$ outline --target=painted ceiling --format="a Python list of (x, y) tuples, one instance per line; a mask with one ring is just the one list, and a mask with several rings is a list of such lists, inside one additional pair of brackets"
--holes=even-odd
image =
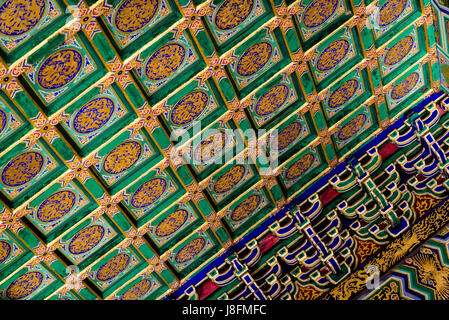
[(449, 297), (447, 240), (449, 175), (449, 42), (449, 3), (435, 0), (106, 0), (0, 0), (0, 298), (5, 299), (59, 300), (172, 299), (442, 299)]

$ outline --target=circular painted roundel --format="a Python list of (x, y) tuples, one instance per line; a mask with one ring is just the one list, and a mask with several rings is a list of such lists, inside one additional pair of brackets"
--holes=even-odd
[(241, 56), (237, 63), (236, 70), (237, 74), (244, 77), (252, 76), (263, 68), (267, 62), (271, 59), (273, 52), (273, 47), (271, 43), (264, 41), (255, 44), (248, 48)]
[(207, 106), (209, 102), (209, 96), (206, 92), (202, 91), (195, 91), (187, 94), (176, 103), (171, 112), (170, 117), (172, 123), (179, 126), (188, 124), (192, 122), (200, 116), (203, 111)]
[(82, 134), (86, 134), (94, 132), (102, 128), (110, 119), (114, 112), (115, 106), (113, 100), (107, 97), (100, 97), (92, 100), (83, 105), (79, 110), (74, 117), (73, 122), (73, 129), (78, 133)]
[(6, 36), (19, 36), (28, 32), (36, 26), (41, 20), (44, 14), (46, 7), (46, 0), (6, 0), (0, 7), (0, 33)]
[(6, 297), (11, 300), (17, 300), (25, 298), (30, 295), (36, 290), (37, 290), (42, 283), (45, 276), (40, 272), (36, 271), (32, 271), (24, 274), (19, 277), (10, 284), (6, 290)]
[(125, 0), (119, 7), (117, 10), (114, 21), (115, 27), (120, 31), (124, 33), (131, 33), (139, 30), (143, 28), (152, 20), (156, 13), (159, 5), (159, 0)]
[(359, 81), (356, 79), (349, 79), (334, 91), (331, 94), (328, 99), (328, 107), (332, 109), (335, 109), (340, 107), (350, 100), (353, 97), (357, 90), (359, 86)]
[(148, 181), (139, 187), (134, 193), (131, 198), (131, 205), (135, 208), (142, 208), (148, 206), (152, 204), (160, 198), (165, 191), (167, 187), (167, 181), (162, 178), (153, 178)]
[(77, 255), (85, 253), (91, 250), (98, 245), (103, 238), (105, 234), (105, 228), (100, 225), (91, 225), (80, 230), (74, 235), (69, 243), (68, 247), (68, 251), (73, 254)]
[(258, 195), (252, 195), (239, 204), (237, 207), (235, 207), (230, 216), (230, 219), (235, 222), (241, 221), (242, 220), (246, 218), (256, 210), (259, 205), (261, 201), (261, 197)]
[(410, 52), (413, 47), (414, 43), (414, 38), (411, 36), (406, 36), (388, 50), (384, 57), (383, 61), (385, 65), (390, 66), (392, 66), (398, 63)]
[(277, 149), (273, 141), (271, 144), (272, 149), (281, 151), (282, 150), (286, 149), (293, 141), (295, 141), (301, 132), (302, 128), (302, 124), (296, 121), (291, 123), (281, 131), (278, 133), (277, 140)]
[(139, 142), (135, 141), (128, 141), (118, 145), (114, 148), (105, 156), (103, 164), (103, 169), (106, 173), (111, 174), (118, 174), (123, 172), (127, 170), (133, 166), (139, 159), (142, 153), (142, 146)]
[(124, 253), (120, 253), (115, 256), (108, 261), (99, 268), (96, 273), (96, 279), (99, 281), (107, 281), (111, 280), (117, 276), (127, 268), (129, 264), (131, 259), (130, 255)]
[(8, 120), (7, 114), (2, 110), (0, 108), (0, 134), (4, 130), (7, 124)]
[(60, 219), (70, 212), (74, 206), (76, 202), (76, 194), (69, 190), (63, 190), (52, 194), (45, 200), (41, 204), (38, 208), (36, 212), (36, 218), (40, 221), (44, 223), (48, 223), (56, 221)]
[(334, 41), (325, 48), (321, 53), (318, 58), (316, 62), (316, 67), (318, 71), (323, 72), (328, 71), (332, 69), (338, 65), (344, 58), (347, 54), (350, 48), (350, 44), (348, 40), (344, 39), (339, 39)]
[(364, 114), (359, 114), (341, 128), (337, 135), (338, 139), (342, 141), (347, 140), (351, 138), (362, 128), (365, 123), (368, 117)]
[(289, 94), (289, 87), (283, 84), (279, 84), (271, 88), (260, 97), (257, 102), (254, 108), (256, 114), (261, 117), (269, 115), (278, 110), (284, 104), (287, 99)]
[(202, 251), (206, 244), (206, 239), (203, 237), (199, 237), (194, 239), (181, 249), (178, 251), (174, 258), (175, 262), (180, 264), (185, 263), (193, 259), (196, 255)]
[(83, 58), (81, 53), (74, 49), (68, 48), (66, 49), (62, 49), (53, 53), (42, 63), (37, 72), (37, 82), (43, 89), (50, 90), (54, 90), (63, 87), (73, 80), (80, 71), (83, 64)]
[(378, 23), (380, 27), (385, 27), (389, 25), (398, 19), (398, 18), (406, 8), (408, 0), (388, 0), (383, 4), (379, 10), (379, 14)]
[(308, 153), (299, 159), (292, 165), (286, 170), (285, 177), (288, 180), (294, 180), (296, 179), (305, 173), (312, 165), (314, 161), (315, 157), (315, 155), (311, 153)]
[(186, 50), (183, 45), (177, 43), (173, 43), (164, 45), (157, 50), (151, 55), (146, 64), (145, 69), (145, 74), (148, 79), (152, 81), (159, 81), (167, 78), (176, 72), (183, 63), (185, 59), (186, 55)]
[(142, 298), (151, 288), (152, 284), (152, 281), (148, 279), (143, 279), (134, 285), (129, 289), (121, 296), (121, 300), (138, 300)]
[(227, 143), (227, 137), (225, 131), (219, 131), (212, 134), (208, 137), (204, 139), (195, 147), (193, 155), (195, 161), (199, 163), (206, 162), (211, 160), (215, 158), (223, 150)]
[(306, 27), (311, 29), (319, 26), (326, 22), (334, 13), (336, 11), (338, 4), (338, 0), (314, 0), (306, 9), (302, 17), (302, 24)]
[(8, 242), (4, 241), (0, 241), (0, 266), (10, 255), (12, 247), (11, 246)]
[(254, 5), (254, 0), (225, 0), (221, 5), (217, 11), (214, 21), (217, 28), (221, 30), (230, 30), (235, 28), (244, 22), (252, 12)]
[(242, 165), (235, 165), (229, 170), (217, 179), (214, 184), (213, 189), (214, 193), (219, 194), (225, 193), (231, 190), (241, 181), (245, 174), (246, 168)]
[(1, 175), (2, 183), (9, 187), (15, 187), (23, 185), (31, 181), (41, 170), (44, 164), (44, 157), (38, 152), (33, 151), (29, 151), (20, 154), (11, 159), (7, 164), (2, 171)]
[(410, 93), (416, 86), (419, 80), (419, 74), (415, 72), (411, 74), (392, 89), (390, 95), (391, 99), (396, 100), (400, 99), (404, 97)]
[(189, 214), (187, 210), (183, 209), (178, 209), (169, 215), (160, 222), (156, 226), (154, 234), (158, 237), (166, 237), (174, 233), (178, 230), (184, 225), (187, 220)]

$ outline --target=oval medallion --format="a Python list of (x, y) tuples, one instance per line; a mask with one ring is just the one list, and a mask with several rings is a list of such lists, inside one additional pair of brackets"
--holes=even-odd
[(202, 237), (198, 237), (189, 242), (189, 243), (177, 252), (174, 259), (176, 263), (181, 264), (187, 262), (191, 260), (198, 254), (199, 254), (206, 244), (206, 239)]
[(11, 246), (8, 242), (4, 241), (0, 241), (0, 264), (2, 264), (10, 255), (12, 247)]
[(350, 100), (353, 97), (359, 86), (359, 81), (355, 79), (350, 79), (342, 84), (342, 85), (330, 94), (328, 101), (328, 107), (332, 109), (335, 109), (340, 107)]
[(215, 158), (219, 154), (220, 154), (223, 149), (226, 145), (227, 141), (226, 133), (224, 131), (220, 131), (212, 134), (208, 137), (204, 139), (198, 144), (194, 150), (194, 160), (198, 163), (206, 162), (211, 160)]
[(291, 123), (278, 134), (277, 139), (277, 149), (275, 143), (271, 143), (271, 148), (274, 150), (282, 150), (288, 147), (291, 143), (295, 141), (301, 132), (302, 128), (302, 124), (296, 121)]
[(0, 110), (0, 133), (3, 132), (3, 131), (7, 125), (8, 119), (7, 115), (1, 108)]
[(15, 187), (23, 185), (31, 181), (41, 170), (44, 164), (44, 158), (39, 152), (30, 151), (19, 154), (9, 161), (2, 171), (1, 175), (2, 183), (9, 187)]
[(253, 75), (262, 69), (265, 65), (271, 58), (273, 53), (273, 47), (271, 43), (263, 41), (255, 44), (250, 47), (243, 53), (238, 62), (236, 68), (237, 74), (241, 76), (247, 77)]
[(76, 202), (76, 197), (75, 193), (69, 190), (62, 190), (64, 191), (59, 191), (53, 194), (46, 199), (42, 203), (37, 210), (36, 214), (36, 218), (40, 221), (44, 223), (48, 223), (56, 221), (60, 219), (66, 215), (74, 206)]
[(81, 69), (83, 64), (83, 59), (81, 53), (74, 49), (62, 49), (52, 54), (42, 63), (37, 72), (37, 83), (43, 88), (49, 90), (58, 89), (66, 85), (74, 79)]
[(182, 98), (176, 103), (171, 112), (170, 118), (172, 123), (179, 126), (188, 124), (192, 122), (200, 116), (203, 111), (207, 106), (209, 102), (209, 97), (207, 93), (203, 91), (195, 91), (190, 93), (189, 93)]
[(338, 4), (338, 0), (314, 0), (306, 9), (302, 17), (302, 22), (305, 27), (310, 28), (316, 28), (324, 23), (333, 15), (337, 8)]
[(99, 242), (103, 239), (105, 232), (105, 228), (100, 225), (93, 225), (84, 228), (76, 233), (71, 240), (68, 246), (68, 251), (73, 254), (77, 255), (85, 253), (97, 246)]
[(315, 159), (315, 155), (311, 153), (308, 153), (299, 159), (292, 165), (286, 170), (285, 178), (288, 180), (294, 180), (304, 174), (312, 165)]
[(225, 193), (231, 190), (241, 181), (245, 174), (246, 168), (242, 165), (235, 165), (229, 170), (217, 179), (214, 184), (213, 189), (214, 193), (218, 194)]
[(145, 74), (148, 79), (152, 81), (159, 81), (164, 79), (170, 76), (175, 73), (184, 61), (186, 54), (186, 49), (180, 44), (175, 43), (173, 44), (167, 44), (161, 47), (151, 55), (145, 67)]
[(274, 86), (270, 89), (259, 98), (254, 108), (255, 112), (258, 116), (266, 116), (276, 111), (284, 104), (288, 97), (289, 93), (289, 87), (283, 84)]
[(131, 199), (131, 205), (135, 208), (142, 208), (150, 205), (157, 201), (165, 191), (167, 187), (167, 181), (162, 178), (153, 178), (148, 181), (139, 187), (134, 193)]
[(6, 36), (19, 36), (25, 34), (36, 26), (41, 20), (44, 14), (46, 6), (46, 0), (6, 0), (0, 7), (0, 33)]
[(126, 33), (130, 33), (134, 32), (143, 28), (152, 20), (156, 13), (159, 5), (159, 0), (125, 0), (119, 7), (115, 16), (114, 23), (116, 28), (120, 31)]
[(169, 215), (160, 222), (156, 226), (154, 234), (158, 237), (166, 237), (174, 233), (180, 229), (186, 222), (189, 215), (188, 211), (184, 209), (178, 209)]
[(142, 280), (135, 284), (122, 295), (121, 300), (138, 300), (142, 298), (151, 288), (152, 284), (152, 281), (148, 279), (142, 279)]
[(408, 94), (415, 88), (419, 80), (419, 74), (415, 72), (413, 73), (407, 77), (392, 89), (390, 96), (392, 100), (397, 100), (402, 98)]
[(130, 262), (131, 258), (128, 254), (124, 253), (120, 253), (112, 258), (98, 269), (96, 273), (96, 279), (99, 281), (107, 281), (111, 280), (117, 276), (126, 269)]
[(221, 5), (217, 11), (214, 21), (217, 28), (221, 30), (230, 30), (235, 28), (244, 22), (248, 17), (252, 11), (254, 4), (254, 0), (225, 0)]
[(380, 27), (385, 27), (397, 20), (398, 18), (406, 8), (407, 2), (409, 0), (388, 0), (383, 4), (379, 10), (379, 18), (378, 23)]
[(413, 47), (414, 43), (414, 40), (412, 36), (406, 36), (401, 40), (389, 49), (385, 56), (384, 57), (383, 61), (385, 65), (390, 66), (394, 65), (398, 63), (410, 52)]
[(333, 42), (323, 50), (317, 60), (316, 65), (317, 70), (321, 72), (329, 71), (338, 65), (344, 58), (347, 54), (350, 48), (350, 44), (348, 40), (344, 39), (338, 39)]
[(362, 128), (365, 123), (368, 117), (364, 114), (359, 114), (341, 128), (337, 135), (338, 139), (342, 141), (349, 139), (355, 135)]
[(30, 295), (36, 290), (37, 290), (42, 283), (45, 276), (40, 272), (36, 271), (32, 271), (24, 274), (19, 277), (9, 285), (6, 291), (6, 297), (11, 300), (17, 300), (25, 298)]
[(109, 152), (105, 157), (103, 164), (103, 169), (106, 173), (111, 174), (118, 174), (127, 170), (131, 167), (137, 162), (140, 157), (142, 153), (142, 146), (139, 142), (135, 141), (128, 141), (118, 145)]
[(86, 134), (91, 133), (98, 130), (104, 126), (108, 122), (112, 115), (114, 111), (115, 106), (113, 100), (107, 97), (100, 97), (92, 100), (83, 105), (74, 117), (73, 124), (73, 129), (78, 133), (82, 134)]
[(258, 195), (252, 195), (245, 200), (236, 207), (234, 209), (231, 214), (230, 219), (235, 222), (241, 221), (241, 220), (245, 219), (256, 210), (259, 205), (261, 201), (261, 197)]

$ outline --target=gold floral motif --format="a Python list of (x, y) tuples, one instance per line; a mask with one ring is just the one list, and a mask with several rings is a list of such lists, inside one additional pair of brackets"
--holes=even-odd
[(44, 223), (48, 223), (56, 221), (60, 219), (66, 215), (74, 206), (76, 202), (76, 194), (69, 190), (63, 190), (55, 193), (51, 195), (45, 200), (41, 204), (38, 208), (36, 212), (36, 219)]
[(385, 285), (378, 289), (375, 294), (369, 297), (369, 300), (399, 300), (400, 298), (400, 289), (397, 283), (396, 282), (392, 282), (388, 284), (390, 285)]
[(338, 0), (314, 0), (305, 10), (302, 19), (302, 23), (305, 27), (310, 28), (316, 28), (324, 23), (333, 15), (337, 8), (338, 4)]
[(136, 190), (131, 198), (131, 205), (135, 208), (142, 208), (148, 206), (152, 204), (160, 198), (165, 191), (167, 187), (167, 181), (162, 178), (153, 178), (148, 181), (142, 185)]
[(414, 40), (412, 36), (406, 36), (388, 50), (383, 60), (384, 64), (388, 66), (392, 66), (400, 62), (410, 51), (413, 48)]
[(15, 187), (23, 185), (31, 181), (41, 170), (44, 164), (44, 157), (38, 152), (30, 151), (19, 154), (9, 161), (2, 171), (1, 175), (2, 183), (9, 187)]
[(11, 246), (8, 242), (4, 241), (0, 241), (0, 265), (10, 256), (11, 250)]
[(207, 241), (204, 237), (198, 237), (189, 242), (189, 243), (177, 252), (174, 259), (176, 263), (181, 264), (189, 261), (195, 257), (205, 246)]
[(226, 134), (224, 131), (219, 131), (212, 134), (208, 137), (202, 140), (199, 144), (194, 151), (194, 160), (199, 163), (208, 161), (212, 159), (220, 153), (223, 149), (227, 143)]
[(37, 72), (37, 83), (44, 89), (51, 90), (60, 88), (66, 85), (75, 78), (81, 69), (83, 64), (83, 59), (81, 53), (74, 49), (69, 48), (65, 49), (62, 49), (52, 54), (42, 63)]
[(8, 116), (7, 115), (4, 111), (0, 109), (0, 133), (6, 128), (8, 120)]
[(254, 0), (225, 0), (221, 5), (217, 11), (214, 21), (217, 28), (223, 30), (230, 30), (235, 28), (241, 24), (247, 19), (251, 12), (254, 6)]
[(407, 3), (408, 0), (387, 0), (381, 7), (379, 11), (379, 18), (378, 22), (379, 26), (384, 27), (388, 26), (389, 25), (398, 19), (398, 18), (402, 13), (405, 10)]
[(139, 142), (135, 141), (128, 141), (118, 145), (114, 148), (105, 156), (103, 164), (103, 169), (106, 173), (111, 174), (118, 174), (123, 172), (127, 170), (131, 167), (137, 162), (140, 157), (142, 153), (142, 146)]
[(11, 300), (17, 300), (25, 298), (34, 292), (43, 282), (44, 276), (41, 272), (36, 271), (32, 271), (24, 274), (19, 277), (14, 281), (10, 284), (6, 290), (6, 297)]
[(332, 109), (335, 109), (340, 107), (350, 100), (353, 97), (359, 86), (359, 81), (355, 79), (350, 79), (342, 84), (342, 85), (330, 94), (328, 101), (328, 107)]
[(339, 39), (334, 41), (325, 48), (317, 59), (316, 63), (316, 67), (318, 71), (323, 72), (331, 70), (335, 67), (342, 61), (349, 51), (350, 45), (349, 41), (345, 39)]
[(115, 16), (115, 27), (120, 31), (126, 33), (130, 33), (134, 32), (143, 28), (152, 20), (156, 13), (159, 5), (159, 0), (125, 0), (119, 7)]
[(203, 111), (207, 106), (209, 102), (209, 97), (207, 93), (203, 91), (194, 91), (186, 95), (177, 102), (173, 108), (170, 115), (171, 122), (178, 126), (185, 125), (190, 123), (199, 117)]
[(367, 119), (366, 115), (362, 113), (363, 114), (359, 114), (341, 128), (337, 135), (337, 138), (342, 141), (350, 139), (362, 129)]
[(113, 100), (107, 97), (100, 97), (91, 100), (82, 106), (79, 110), (74, 117), (73, 122), (73, 129), (78, 133), (82, 134), (86, 134), (94, 132), (100, 129), (108, 122), (112, 115), (114, 111), (115, 106)]
[(113, 279), (126, 269), (129, 264), (131, 259), (130, 255), (124, 253), (120, 253), (112, 258), (98, 269), (96, 273), (96, 279), (99, 281), (108, 281)]
[(36, 26), (41, 20), (44, 14), (46, 6), (46, 0), (6, 0), (0, 7), (0, 33), (6, 36), (19, 36), (28, 32)]
[(245, 219), (256, 210), (259, 205), (261, 201), (261, 197), (258, 195), (252, 195), (243, 201), (236, 207), (235, 207), (230, 216), (230, 219), (235, 222), (241, 221), (241, 220)]
[(237, 74), (243, 77), (247, 77), (253, 75), (262, 69), (265, 65), (271, 58), (273, 53), (273, 47), (271, 43), (264, 41), (255, 44), (248, 48), (242, 55), (238, 61), (236, 68)]
[(71, 240), (68, 246), (68, 251), (73, 254), (77, 255), (85, 253), (89, 251), (99, 244), (99, 242), (103, 239), (105, 232), (104, 226), (98, 225), (91, 225), (81, 230), (74, 235)]
[(121, 300), (139, 300), (150, 290), (152, 285), (152, 281), (148, 279), (143, 279), (137, 283), (129, 289), (121, 296)]
[(405, 96), (411, 92), (416, 86), (419, 80), (419, 75), (416, 71), (407, 77), (403, 80), (397, 85), (393, 88), (390, 94), (391, 99), (396, 100), (403, 98)]
[(291, 123), (278, 134), (277, 139), (277, 148), (275, 142), (272, 141), (271, 146), (272, 144), (272, 149), (277, 150), (283, 150), (288, 147), (291, 143), (295, 141), (301, 132), (302, 128), (302, 124), (300, 122), (296, 121)]
[(184, 61), (186, 54), (186, 49), (181, 44), (175, 43), (164, 45), (154, 52), (150, 57), (145, 67), (145, 74), (148, 79), (152, 81), (159, 81), (167, 78), (176, 72), (181, 65)]
[(245, 166), (241, 165), (235, 165), (229, 170), (217, 179), (214, 184), (213, 189), (214, 193), (219, 194), (225, 193), (231, 190), (241, 181), (244, 176), (246, 170)]
[(160, 222), (158, 224), (155, 229), (154, 233), (157, 237), (161, 238), (162, 237), (166, 237), (174, 233), (180, 229), (184, 225), (187, 220), (189, 214), (187, 210), (183, 209), (178, 209), (169, 215)]
[(259, 98), (254, 108), (255, 112), (258, 116), (266, 116), (276, 111), (284, 104), (288, 97), (289, 91), (289, 87), (283, 84), (274, 86), (270, 89)]
[(307, 154), (303, 156), (299, 159), (292, 165), (286, 170), (285, 177), (288, 180), (294, 180), (296, 179), (305, 173), (312, 165), (315, 159), (315, 155), (311, 153), (307, 153)]

